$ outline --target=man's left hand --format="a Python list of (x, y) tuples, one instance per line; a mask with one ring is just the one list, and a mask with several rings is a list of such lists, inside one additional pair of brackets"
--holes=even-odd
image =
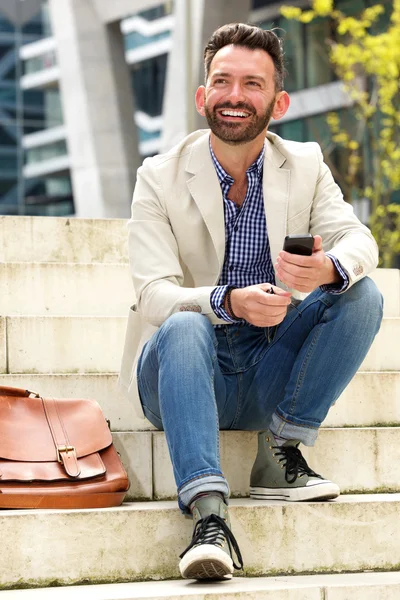
[(315, 234), (314, 241), (313, 252), (311, 256), (304, 256), (283, 251), (279, 253), (275, 267), (278, 278), (289, 287), (298, 291), (307, 293), (312, 291), (322, 285), (339, 283), (341, 278), (332, 261), (323, 251), (321, 236)]

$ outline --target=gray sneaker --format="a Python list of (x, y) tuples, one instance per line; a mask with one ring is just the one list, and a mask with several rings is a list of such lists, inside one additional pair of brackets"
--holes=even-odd
[[(238, 545), (231, 531), (227, 505), (219, 495), (207, 495), (196, 500), (192, 509), (194, 525), (194, 530), (191, 543), (180, 556), (181, 560), (179, 566), (182, 577), (193, 579), (210, 579), (219, 580), (231, 578), (234, 569), (243, 569), (243, 562)], [(232, 561), (232, 551), (234, 551), (239, 562), (239, 566)]]
[(300, 443), (298, 440), (289, 440), (281, 446), (277, 446), (273, 435), (269, 430), (258, 433), (258, 453), (251, 473), (250, 484), (250, 497), (254, 499), (264, 499), (294, 501), (329, 500), (340, 496), (340, 490), (337, 485), (311, 470), (298, 447)]

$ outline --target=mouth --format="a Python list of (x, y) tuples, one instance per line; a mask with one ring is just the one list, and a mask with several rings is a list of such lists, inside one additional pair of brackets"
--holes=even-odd
[(239, 110), (225, 109), (221, 109), (223, 110), (218, 111), (218, 115), (225, 121), (237, 121), (235, 122), (243, 121), (247, 119), (251, 116), (251, 113), (247, 111)]

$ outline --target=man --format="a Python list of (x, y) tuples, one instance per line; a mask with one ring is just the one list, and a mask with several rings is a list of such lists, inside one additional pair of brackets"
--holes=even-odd
[[(158, 429), (164, 429), (173, 466), (181, 511), (193, 514), (195, 526), (192, 542), (180, 558), (181, 576), (200, 579), (229, 577), (242, 563), (240, 551), (230, 528), (228, 509), (229, 488), (219, 463), (219, 429), (259, 430), (258, 452), (250, 478), (250, 496), (255, 499), (326, 500), (339, 496), (339, 486), (315, 473), (303, 458), (298, 444), (313, 445), (320, 425), (361, 364), (379, 328), (382, 316), (382, 297), (367, 275), (377, 264), (377, 247), (369, 231), (355, 218), (351, 206), (344, 202), (317, 144), (288, 142), (267, 131), (270, 119), (281, 119), (289, 107), (289, 96), (283, 89), (283, 53), (276, 34), (243, 24), (231, 24), (216, 30), (205, 49), (206, 83), (196, 91), (197, 112), (206, 117), (210, 130), (196, 131), (166, 154), (146, 160), (138, 173), (129, 225), (129, 251), (137, 304), (131, 309), (121, 379), (122, 384), (134, 395), (137, 379), (141, 402), (135, 405)], [(311, 233), (314, 237), (313, 256), (300, 256), (282, 251), (285, 235)]]

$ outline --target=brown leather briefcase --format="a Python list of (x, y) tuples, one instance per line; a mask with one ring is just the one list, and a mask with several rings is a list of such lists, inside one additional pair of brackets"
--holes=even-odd
[(112, 436), (101, 409), (95, 400), (83, 399), (63, 399), (43, 398), (29, 390), (0, 386), (0, 508), (95, 508), (117, 506), (121, 504), (129, 485), (128, 478), (112, 442)]

